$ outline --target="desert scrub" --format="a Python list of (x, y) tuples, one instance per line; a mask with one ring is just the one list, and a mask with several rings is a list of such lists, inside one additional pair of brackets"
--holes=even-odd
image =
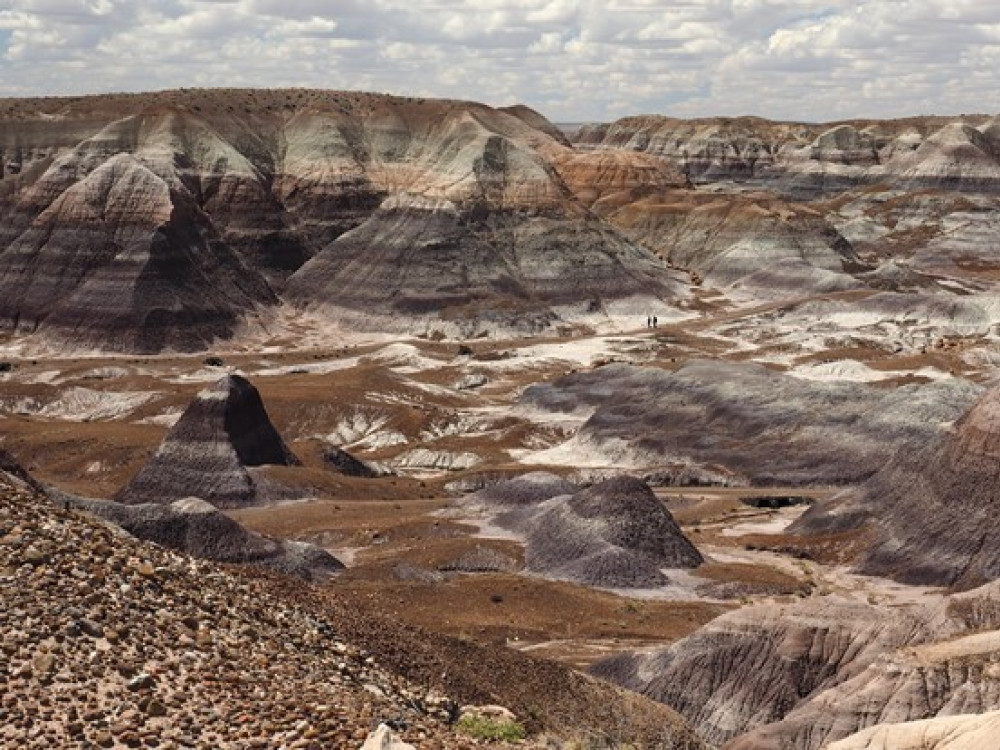
[(523, 740), (526, 734), (523, 726), (517, 722), (476, 715), (464, 715), (456, 724), (457, 730), (475, 739), (496, 740), (512, 742)]

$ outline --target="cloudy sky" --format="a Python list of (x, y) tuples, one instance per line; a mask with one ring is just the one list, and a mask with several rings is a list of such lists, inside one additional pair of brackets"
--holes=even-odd
[(683, 116), (756, 114), (773, 118), (819, 121), (848, 117), (1000, 111), (1000, 3), (991, 0), (681, 0), (672, 3), (660, 0), (0, 0), (0, 97), (221, 86), (294, 86), (359, 89), (412, 95), (469, 98), (497, 105), (525, 102), (558, 121), (604, 120), (638, 112)]

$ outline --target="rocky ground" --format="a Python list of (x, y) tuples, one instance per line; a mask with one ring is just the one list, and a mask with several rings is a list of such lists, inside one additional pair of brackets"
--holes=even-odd
[[(843, 352), (870, 373), (891, 372), (886, 381), (857, 382), (814, 371), (825, 362), (801, 355), (790, 368), (716, 333), (749, 318), (721, 309), (696, 324), (669, 324), (620, 335), (500, 342), (370, 342), (354, 347), (223, 354), (227, 365), (206, 364), (203, 357), (16, 360), (0, 395), (3, 443), (47, 483), (74, 494), (109, 498), (141, 469), (193, 398), (236, 367), (258, 386), (269, 417), (302, 465), (253, 467), (254, 478), (295, 489), (300, 501), (227, 512), (253, 532), (320, 545), (349, 567), (318, 590), (263, 577), (235, 579), (253, 597), (286, 602), (331, 627), (339, 641), (364, 649), (390, 672), (462, 703), (498, 703), (514, 711), (532, 731), (565, 739), (585, 730), (590, 737), (661, 740), (648, 729), (678, 722), (665, 706), (622, 697), (560, 666), (584, 667), (614, 653), (662, 646), (694, 634), (719, 614), (753, 604), (781, 608), (802, 598), (816, 603), (815, 628), (829, 629), (859, 605), (877, 624), (888, 612), (935, 593), (856, 575), (836, 565), (857, 541), (827, 535), (798, 546), (786, 528), (807, 506), (759, 507), (740, 498), (811, 499), (833, 495), (829, 487), (665, 487), (721, 475), (733, 484), (752, 482), (754, 463), (808, 470), (859, 471), (863, 452), (837, 436), (838, 418), (867, 445), (912, 444), (939, 433), (962, 411), (958, 398), (934, 398), (935, 392), (975, 398), (987, 369), (963, 362), (968, 349), (958, 344), (927, 355), (897, 354), (860, 344)], [(706, 561), (693, 570), (665, 570), (666, 585), (610, 591), (531, 573), (524, 538), (452, 503), (458, 495), (542, 467), (558, 473), (560, 487), (585, 486), (629, 468), (657, 484), (657, 496)], [(821, 701), (795, 706), (794, 698), (746, 706), (750, 722), (719, 689), (713, 699), (725, 729), (710, 729), (686, 703), (669, 698), (709, 741), (755, 732), (799, 735)], [(728, 655), (713, 639), (710, 624), (686, 668), (682, 682), (721, 686)], [(325, 457), (337, 445), (379, 470), (353, 477)], [(885, 701), (921, 694), (908, 683), (881, 677), (869, 686)], [(852, 685), (837, 664), (824, 666), (808, 687)], [(931, 364), (966, 377), (900, 379)], [(860, 728), (855, 705), (845, 700), (836, 726)], [(884, 709), (885, 720), (920, 717)], [(969, 686), (941, 705), (959, 706)], [(243, 625), (249, 628), (260, 609), (248, 608)], [(231, 576), (234, 568), (191, 567)], [(746, 637), (763, 644), (760, 630), (748, 629)], [(667, 467), (664, 446), (674, 452), (675, 466)], [(660, 447), (637, 453), (654, 436)], [(952, 684), (972, 686), (964, 671)]]
[[(0, 744), (11, 747), (123, 747), (316, 748), (360, 746), (379, 723), (387, 722), (421, 748), (468, 748), (484, 744), (459, 734), (449, 723), (456, 718), (459, 701), (432, 687), (451, 669), (461, 681), (463, 663), (448, 664), (448, 648), (417, 646), (413, 636), (396, 638), (389, 623), (379, 627), (339, 610), (326, 614), (313, 595), (281, 578), (241, 575), (237, 570), (197, 561), (137, 540), (80, 512), (62, 510), (7, 473), (0, 476), (0, 578), (4, 604), (0, 617), (0, 677), (2, 681)], [(615, 716), (625, 733), (662, 737), (669, 747), (701, 746), (662, 707), (616, 696), (613, 690), (545, 663), (533, 675), (530, 658), (514, 656), (525, 685), (536, 685), (542, 675), (557, 696), (566, 688)], [(599, 723), (582, 718), (583, 700), (560, 705), (565, 714), (561, 729), (600, 734)], [(342, 635), (345, 631), (386, 649), (392, 669)], [(464, 656), (489, 668), (488, 655), (469, 645)], [(531, 718), (536, 732), (548, 723), (544, 711)], [(433, 652), (439, 674), (427, 674), (428, 652)], [(426, 679), (420, 682), (399, 676), (405, 670)], [(512, 660), (499, 658), (500, 670), (510, 672)], [(467, 684), (458, 693), (473, 691)]]
[(135, 540), (79, 513), (59, 511), (30, 492), (6, 484), (2, 487), (3, 661), (3, 744), (14, 747), (190, 747), (348, 746), (363, 741), (375, 722), (397, 719), (410, 725), (407, 735), (441, 747), (470, 746), (445, 730), (446, 698), (426, 702), (427, 695), (379, 667), (368, 655), (341, 641), (329, 623), (275, 600), (262, 584)]

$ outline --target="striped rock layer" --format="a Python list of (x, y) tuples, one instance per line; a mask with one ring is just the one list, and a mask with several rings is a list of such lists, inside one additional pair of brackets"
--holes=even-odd
[(575, 193), (586, 181), (587, 201), (604, 192), (644, 184), (683, 186), (684, 179), (654, 158), (621, 153), (594, 160), (578, 154), (557, 129), (526, 106), (497, 109), (475, 103), (329, 91), (215, 90), (0, 101), (0, 327), (65, 346), (124, 351), (199, 350), (248, 330), (275, 313), (289, 276), (297, 275), (290, 301), (341, 322), (418, 330), (422, 319), (473, 319), (467, 327), (531, 329), (552, 324), (555, 307), (568, 303), (589, 311), (592, 301), (651, 294), (666, 300), (675, 294), (663, 263), (592, 216)]
[(813, 507), (789, 529), (806, 535), (865, 528), (871, 541), (860, 554), (859, 567), (868, 574), (888, 576), (906, 583), (955, 586), (966, 589), (1000, 578), (1000, 521), (996, 512), (1000, 504), (1000, 386), (988, 390), (949, 431), (916, 450), (904, 450), (860, 487), (851, 489)]
[(196, 397), (164, 439), (154, 455), (115, 497), (118, 502), (129, 504), (151, 503), (166, 504), (188, 497), (198, 497), (220, 508), (233, 508), (266, 503), (270, 498), (259, 480), (248, 469), (266, 464), (293, 465), (300, 463), (271, 423), (257, 389), (245, 379), (237, 375), (227, 375)]

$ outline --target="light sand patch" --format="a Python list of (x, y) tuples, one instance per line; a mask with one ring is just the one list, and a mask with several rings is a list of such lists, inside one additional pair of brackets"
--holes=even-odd
[(761, 521), (751, 521), (739, 523), (720, 532), (722, 536), (734, 537), (752, 534), (779, 534), (784, 532), (787, 528), (802, 512), (802, 508), (792, 508), (793, 513), (775, 513), (771, 518)]
[(169, 428), (173, 427), (182, 416), (183, 410), (178, 407), (171, 407), (159, 414), (136, 420), (136, 424), (146, 424), (159, 426)]
[(399, 334), (358, 332), (342, 326), (318, 313), (299, 310), (291, 306), (283, 304), (269, 311), (267, 315), (250, 321), (242, 332), (231, 342), (225, 344), (227, 351), (266, 354), (329, 348), (333, 341), (340, 347), (363, 346), (372, 344), (396, 342), (401, 338)]
[(495, 371), (516, 371), (549, 367), (560, 362), (572, 366), (591, 367), (599, 360), (621, 354), (642, 341), (631, 334), (630, 336), (595, 336), (566, 341), (535, 344), (513, 348), (511, 357), (491, 361), (477, 362), (478, 367)]
[(176, 384), (201, 383), (211, 383), (216, 381), (233, 371), (229, 368), (213, 367), (203, 367), (192, 371), (180, 373), (166, 379), (168, 382)]
[[(555, 310), (563, 322), (586, 327), (600, 335), (611, 335), (624, 333), (645, 325), (647, 317), (656, 315), (659, 325), (678, 323), (698, 318), (700, 314), (674, 305), (678, 302), (682, 303), (693, 296), (693, 289), (684, 282), (682, 296), (677, 300), (672, 300), (670, 305), (657, 297), (643, 296), (636, 296), (615, 300), (605, 300), (602, 315), (596, 315), (587, 309), (587, 305), (557, 307)], [(678, 281), (678, 290), (683, 287)]]
[(61, 376), (63, 372), (56, 370), (42, 371), (44, 372), (34, 373), (26, 376), (20, 381), (29, 384), (51, 384), (57, 381)]
[(366, 549), (365, 547), (336, 547), (334, 548), (325, 548), (325, 550), (334, 556), (338, 560), (346, 566), (349, 567), (353, 565), (358, 553)]
[(349, 369), (357, 366), (359, 362), (359, 357), (346, 357), (344, 358), (305, 363), (280, 366), (265, 366), (253, 371), (253, 375), (258, 377), (267, 376), (271, 377), (293, 374), (324, 374)]
[(151, 400), (160, 396), (160, 393), (144, 391), (130, 392), (100, 391), (82, 387), (74, 387), (66, 390), (56, 399), (48, 401), (30, 397), (17, 398), (6, 404), (0, 401), (3, 409), (9, 413), (35, 416), (52, 419), (75, 421), (103, 421), (116, 419), (126, 416)]
[(667, 577), (668, 581), (667, 585), (651, 588), (629, 588), (625, 589), (615, 588), (600, 589), (620, 596), (642, 600), (657, 601), (697, 601), (710, 604), (729, 604), (726, 600), (707, 597), (700, 591), (710, 580), (698, 575), (697, 570), (664, 568), (660, 571)]
[(946, 641), (934, 642), (905, 649), (901, 652), (902, 656), (916, 665), (926, 665), (966, 657), (1000, 653), (1000, 631), (990, 631), (965, 636)]
[(384, 365), (401, 374), (414, 374), (438, 368), (444, 363), (440, 360), (425, 356), (417, 347), (410, 343), (397, 342), (384, 347), (373, 353), (360, 358), (360, 363), (374, 363)]
[(797, 560), (781, 554), (764, 550), (752, 550), (735, 547), (722, 547), (715, 545), (699, 545), (699, 549), (706, 558), (718, 563), (738, 563), (770, 566), (801, 579), (805, 578), (813, 581), (815, 594), (823, 596), (833, 594), (865, 603), (878, 603), (889, 607), (939, 604), (944, 601), (944, 590), (938, 587), (914, 586), (876, 577), (860, 575), (845, 566), (829, 566), (811, 561)]
[(597, 469), (615, 468), (632, 469), (640, 468), (642, 463), (636, 460), (632, 446), (625, 440), (614, 438), (597, 443), (579, 435), (575, 435), (557, 445), (540, 450), (522, 449), (512, 449), (509, 454), (516, 460), (526, 465), (542, 465)]
[(825, 382), (845, 381), (852, 382), (875, 382), (910, 375), (935, 380), (950, 378), (951, 374), (933, 367), (924, 367), (914, 370), (875, 370), (860, 362), (851, 359), (793, 367), (788, 374), (806, 380)]
[(400, 469), (440, 472), (445, 471), (455, 471), (469, 469), (481, 463), (482, 459), (476, 453), (432, 450), (425, 448), (418, 448), (400, 455), (393, 461), (393, 465)]
[(371, 450), (408, 443), (408, 439), (405, 435), (390, 426), (390, 417), (386, 414), (363, 410), (356, 410), (347, 418), (340, 420), (333, 431), (323, 436), (323, 440), (333, 445)]

